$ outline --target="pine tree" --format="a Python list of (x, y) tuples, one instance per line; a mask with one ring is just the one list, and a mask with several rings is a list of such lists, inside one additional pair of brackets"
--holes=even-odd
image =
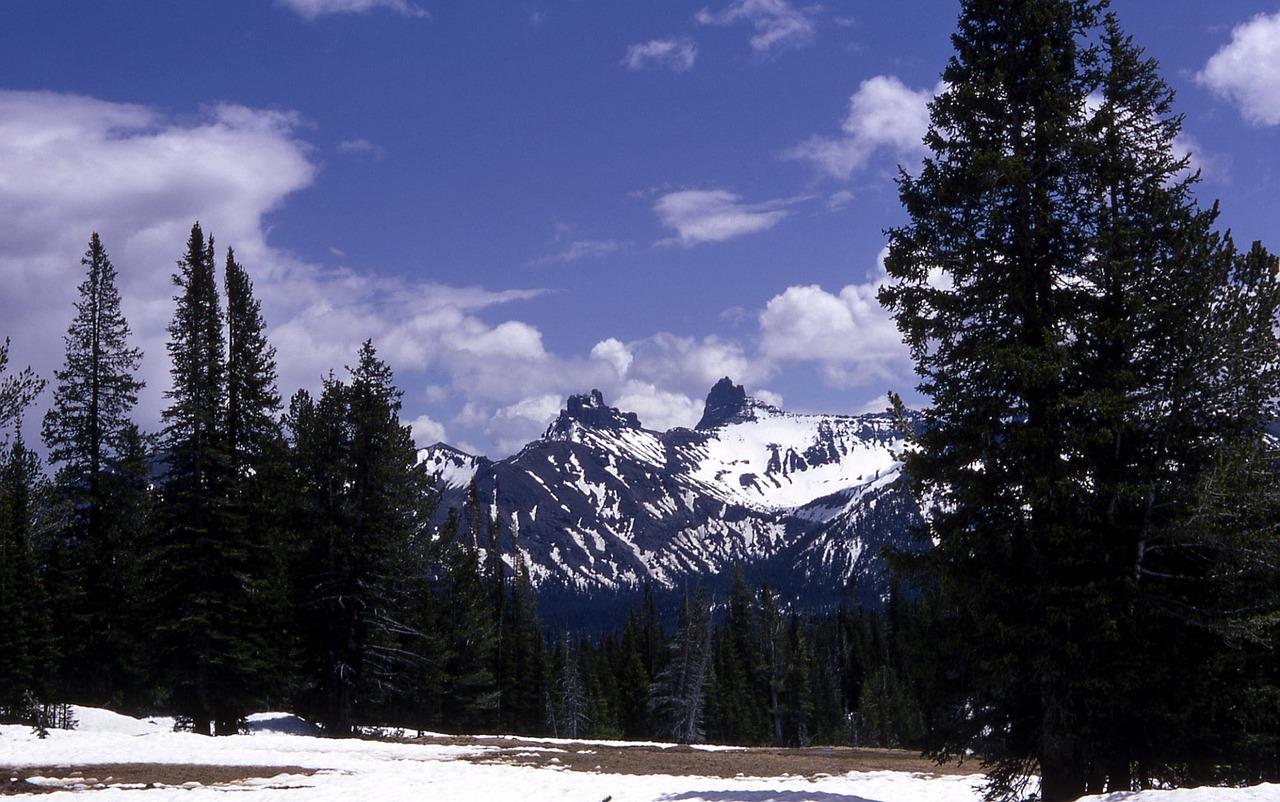
[(8, 336), (0, 347), (0, 431), (12, 424), (20, 418), (24, 409), (42, 392), (45, 386), (45, 381), (34, 374), (31, 368), (27, 367), (15, 374), (10, 373), (6, 375), (9, 359), (10, 341)]
[(523, 555), (520, 550), (517, 536), (512, 531), (511, 536), (513, 567), (509, 591), (503, 604), (504, 616), (500, 625), (500, 667), (498, 672), (503, 723), (511, 732), (533, 734), (541, 731), (544, 721), (544, 701), (552, 681), (551, 657), (543, 631), (543, 624), (538, 610), (536, 596)]
[(224, 278), (227, 299), (226, 440), (238, 473), (250, 472), (274, 458), (282, 440), (278, 421), (282, 400), (276, 387), (277, 375), (274, 348), (267, 342), (260, 301), (254, 297), (252, 281), (244, 267), (235, 260), (233, 249), (227, 248)]
[(76, 313), (65, 338), (65, 365), (55, 373), (54, 401), (45, 416), (42, 430), (51, 465), (57, 466), (56, 483), (60, 505), (66, 510), (64, 531), (58, 537), (67, 553), (62, 555), (64, 564), (74, 567), (72, 575), (59, 577), (59, 631), (63, 640), (63, 682), (71, 699), (92, 704), (120, 703), (125, 684), (136, 671), (136, 611), (131, 608), (139, 532), (124, 506), (129, 500), (119, 494), (124, 465), (137, 430), (129, 417), (144, 384), (138, 377), (142, 351), (129, 345), (130, 328), (121, 310), (115, 269), (95, 231), (81, 263), (87, 270), (75, 305)]
[(294, 396), (288, 419), (292, 445), (291, 461), (302, 492), (296, 521), (306, 529), (299, 583), (304, 649), (304, 662), (300, 703), (333, 736), (346, 736), (391, 694), (405, 692), (395, 684), (409, 674), (414, 656), (401, 647), (410, 630), (408, 590), (420, 587), (407, 572), (421, 563), (413, 556), (427, 537), (433, 494), (425, 470), (419, 465), (408, 427), (399, 424), (400, 395), (388, 366), (378, 358), (371, 342), (365, 342), (346, 385), (330, 377), (317, 404), (305, 392)]
[(814, 740), (814, 709), (812, 665), (813, 655), (806, 628), (798, 615), (793, 615), (786, 631), (786, 647), (784, 671), (784, 704), (786, 728), (785, 742), (792, 746), (809, 746)]
[(699, 743), (705, 739), (703, 724), (711, 651), (710, 606), (703, 591), (699, 589), (691, 596), (686, 593), (677, 631), (669, 646), (671, 660), (655, 677), (650, 694), (651, 713), (657, 736), (682, 744)]
[[(267, 597), (274, 567), (254, 528), (247, 487), (258, 480), (252, 473), (263, 465), (250, 456), (266, 445), (253, 439), (266, 436), (263, 420), (270, 417), (274, 376), (265, 342), (241, 336), (247, 331), (261, 336), (261, 322), (245, 278), (235, 275), (229, 281), (235, 291), (236, 375), (229, 374), (226, 324), (217, 287), (213, 237), (206, 239), (198, 223), (192, 227), (185, 256), (178, 262), (176, 312), (169, 328), (172, 386), (165, 394), (171, 403), (162, 411), (165, 472), (161, 485), (155, 541), (148, 554), (154, 588), (147, 594), (155, 610), (157, 642), (154, 655), (176, 712), (190, 719), (195, 733), (234, 734), (247, 714), (269, 693), (272, 669)], [(232, 439), (229, 389), (238, 389), (237, 433)], [(229, 255), (234, 275), (241, 272)]]
[[(716, 716), (708, 715), (710, 732), (721, 742), (756, 745), (774, 743), (768, 710), (767, 667), (761, 635), (758, 604), (755, 594), (738, 567), (735, 573), (724, 625), (715, 638), (715, 685), (712, 701)], [(712, 729), (709, 722), (718, 718), (718, 727)]]
[(170, 404), (161, 412), (164, 426), (161, 442), (165, 464), (155, 542), (147, 556), (153, 561), (147, 570), (156, 586), (148, 593), (156, 623), (157, 644), (152, 654), (176, 712), (191, 719), (194, 732), (212, 735), (214, 722), (223, 718), (218, 704), (222, 674), (235, 669), (228, 653), (235, 636), (226, 625), (226, 594), (236, 585), (222, 550), (224, 529), (223, 504), (227, 488), (228, 468), (221, 426), (225, 395), (225, 342), (212, 239), (207, 242), (198, 223), (192, 227), (185, 254), (174, 277), (176, 310), (169, 327), (171, 388), (164, 393)]
[(775, 746), (783, 746), (785, 742), (784, 723), (785, 713), (782, 696), (785, 677), (785, 629), (779, 595), (765, 586), (760, 590), (760, 621), (759, 625), (761, 649), (761, 669), (771, 723), (772, 741)]
[(7, 337), (0, 349), (0, 432), (12, 424), (14, 428), (13, 440), (1, 439), (3, 461), (0, 465), (0, 622), (4, 622), (0, 629), (0, 721), (33, 722), (35, 700), (53, 690), (46, 684), (52, 672), (55, 652), (48, 616), (48, 603), (35, 556), (35, 498), (39, 481), (39, 468), (34, 454), (27, 450), (21, 434), (23, 413), (44, 388), (45, 382), (28, 367), (15, 374), (7, 374), (10, 343)]
[(280, 421), (281, 400), (277, 387), (275, 351), (266, 338), (266, 325), (248, 273), (228, 247), (225, 264), (227, 355), (224, 437), (228, 464), (228, 490), (225, 502), (226, 538), (235, 545), (241, 564), (237, 567), (249, 592), (254, 615), (241, 628), (246, 642), (253, 645), (253, 670), (260, 691), (281, 693), (287, 684), (293, 643), (287, 635), (289, 611), (289, 565), (295, 546), (283, 514), (289, 492), (284, 439)]
[(989, 759), (990, 796), (1019, 796), (1037, 769), (1045, 802), (1186, 777), (1186, 730), (1144, 727), (1155, 715), (1168, 722), (1174, 678), (1193, 678), (1220, 646), (1168, 603), (1168, 581), (1197, 598), (1192, 607), (1227, 614), (1201, 591), (1213, 538), (1188, 533), (1187, 523), (1208, 499), (1192, 491), (1217, 452), (1239, 441), (1255, 441), (1278, 393), (1275, 265), (1268, 255), (1241, 258), (1212, 228), (1216, 210), (1201, 211), (1192, 197), (1193, 178), (1171, 148), (1179, 127), (1168, 90), (1101, 3), (1090, 0), (969, 0), (964, 3), (942, 94), (933, 102), (927, 144), (933, 153), (917, 176), (901, 175), (900, 192), (911, 223), (891, 231), (887, 269), (894, 282), (881, 293), (912, 351), (929, 406), (904, 460), (917, 489), (935, 503), (923, 534), (938, 545), (914, 563), (941, 616), (952, 694), (936, 724), (930, 749), (942, 758), (976, 748)]
[(558, 711), (553, 720), (553, 736), (576, 739), (586, 736), (592, 720), (589, 709), (589, 692), (582, 665), (582, 645), (572, 637), (562, 633), (557, 639), (557, 673), (556, 688), (558, 699)]
[(48, 605), (37, 564), (34, 545), (37, 524), (36, 499), (41, 478), (36, 456), (26, 448), (19, 430), (0, 458), (0, 620), (3, 624), (0, 628), (0, 722), (38, 723), (38, 703), (51, 701), (50, 694), (55, 691), (50, 682), (54, 666), (55, 648)]
[(635, 614), (630, 614), (625, 623), (620, 648), (619, 663), (617, 671), (618, 699), (618, 714), (622, 737), (632, 740), (644, 739), (650, 735), (651, 729), (649, 717), (651, 677), (646, 668), (638, 618)]

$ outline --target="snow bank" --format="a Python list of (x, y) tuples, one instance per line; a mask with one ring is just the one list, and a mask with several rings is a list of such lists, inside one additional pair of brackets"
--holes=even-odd
[[(499, 800), (564, 800), (571, 802), (757, 802), (978, 802), (981, 777), (924, 776), (901, 772), (868, 772), (829, 777), (731, 778), (615, 775), (567, 770), (559, 766), (521, 767), (459, 759), (498, 753), (508, 739), (495, 735), (492, 746), (459, 746), (427, 741), (408, 744), (318, 738), (309, 723), (285, 713), (260, 714), (250, 719), (251, 735), (214, 738), (172, 732), (169, 720), (138, 720), (99, 710), (76, 708), (79, 730), (51, 732), (46, 740), (37, 739), (28, 727), (0, 726), (0, 766), (68, 766), (107, 763), (158, 763), (282, 767), (279, 775), (218, 786), (161, 787), (139, 795), (138, 789), (115, 786), (92, 792), (93, 802), (225, 799), (227, 791), (252, 794), (254, 802), (381, 802), (385, 800), (444, 800), (448, 802), (492, 802)], [(1120, 794), (1090, 798), (1096, 802), (1280, 802), (1280, 785), (1236, 790), (1212, 789)], [(317, 771), (310, 776), (283, 772), (288, 765)], [(56, 802), (61, 793), (40, 798)], [(557, 739), (538, 740), (552, 745)]]

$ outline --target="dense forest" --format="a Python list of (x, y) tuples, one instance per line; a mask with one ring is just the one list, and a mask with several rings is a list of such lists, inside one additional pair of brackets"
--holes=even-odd
[(72, 703), (175, 713), (201, 734), (236, 734), (252, 711), (286, 706), (318, 721), (330, 735), (349, 735), (378, 724), (409, 730), (482, 731), (770, 744), (829, 742), (903, 744), (920, 735), (920, 713), (900, 683), (899, 633), (906, 614), (849, 608), (817, 619), (789, 609), (766, 588), (750, 588), (739, 578), (731, 599), (712, 600), (692, 589), (674, 629), (649, 595), (618, 632), (595, 638), (545, 627), (518, 550), (507, 553), (496, 544), (512, 542), (472, 492), (465, 507), (435, 516), (438, 495), (399, 416), (400, 397), (389, 368), (366, 342), (342, 379), (329, 375), (318, 397), (299, 391), (285, 407), (277, 391), (275, 358), (248, 273), (228, 248), (219, 281), (213, 241), (195, 224), (179, 265), (169, 348), (172, 381), (158, 436), (143, 435), (130, 415), (140, 386), (136, 373), (143, 355), (130, 345), (111, 260), (96, 232), (83, 258), (85, 276), (42, 430), (51, 471), (45, 472), (15, 424), (44, 383), (27, 371), (4, 377), (7, 437), (0, 476), (0, 719), (56, 725), (60, 706)]
[[(1280, 452), (1272, 435), (1280, 396), (1280, 262), (1259, 244), (1242, 249), (1217, 228), (1217, 206), (1200, 207), (1171, 92), (1102, 0), (965, 0), (925, 142), (931, 155), (898, 179), (906, 222), (890, 230), (882, 304), (894, 317), (914, 360), (925, 408), (913, 426), (896, 398), (909, 444), (901, 456), (914, 493), (929, 507), (918, 549), (890, 555), (901, 588), (879, 606), (806, 611), (739, 577), (726, 599), (688, 588), (676, 619), (646, 596), (619, 631), (591, 636), (545, 627), (515, 539), (472, 493), (463, 508), (444, 511), (403, 424), (392, 372), (369, 341), (314, 395), (302, 390), (285, 402), (277, 391), (275, 355), (248, 272), (228, 249), (220, 272), (212, 238), (194, 225), (173, 279), (176, 292), (168, 346), (171, 380), (159, 433), (143, 433), (132, 419), (142, 354), (130, 344), (110, 259), (96, 232), (90, 239), (63, 366), (50, 381), (0, 365), (0, 718), (45, 727), (66, 723), (69, 702), (176, 714), (199, 734), (235, 734), (252, 711), (288, 707), (342, 737), (373, 727), (769, 744), (846, 743), (920, 748), (940, 760), (978, 758), (989, 776), (988, 798), (1066, 800), (1087, 794), (1196, 783), (1245, 783), (1280, 778)], [(46, 388), (53, 396), (41, 428), (47, 466), (22, 439), (21, 417)]]

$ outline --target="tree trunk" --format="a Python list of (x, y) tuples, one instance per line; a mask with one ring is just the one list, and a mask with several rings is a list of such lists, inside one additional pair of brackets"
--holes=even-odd
[(1070, 802), (1084, 796), (1088, 791), (1089, 767), (1077, 748), (1073, 747), (1071, 734), (1072, 730), (1065, 707), (1061, 699), (1061, 692), (1047, 686), (1042, 691), (1042, 702), (1044, 706), (1043, 728), (1040, 746), (1041, 802)]

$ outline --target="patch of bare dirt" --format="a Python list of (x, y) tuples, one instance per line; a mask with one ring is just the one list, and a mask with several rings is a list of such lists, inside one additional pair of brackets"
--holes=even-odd
[[(93, 765), (0, 768), (0, 795), (43, 793), (70, 788), (95, 789), (121, 785), (142, 787), (181, 786), (194, 783), (201, 785), (222, 785), (254, 778), (270, 778), (281, 774), (312, 775), (316, 770), (296, 767), (224, 766), (158, 764), (97, 764)], [(30, 778), (58, 779), (57, 785), (44, 785), (30, 782)]]
[(739, 748), (711, 751), (685, 746), (662, 747), (646, 745), (549, 744), (535, 740), (524, 742), (505, 740), (455, 738), (450, 743), (501, 748), (480, 753), (466, 758), (475, 762), (500, 762), (516, 765), (565, 768), (570, 770), (633, 775), (655, 774), (728, 778), (739, 776), (757, 777), (842, 775), (851, 772), (890, 770), (928, 775), (969, 774), (978, 770), (975, 765), (939, 765), (912, 752), (901, 750), (840, 747), (782, 748)]
[[(451, 736), (401, 740), (405, 742), (477, 747), (476, 753), (461, 758), (478, 763), (495, 763), (627, 775), (705, 776), (717, 778), (799, 776), (813, 778), (859, 772), (890, 770), (926, 775), (969, 774), (978, 770), (976, 765), (936, 764), (910, 751), (844, 747), (778, 748), (739, 748), (711, 751), (684, 746), (662, 747), (651, 745), (561, 743), (493, 737)], [(123, 785), (141, 788), (195, 784), (206, 786), (231, 784), (254, 778), (268, 778), (283, 774), (311, 776), (316, 770), (288, 767), (180, 765), (143, 763), (9, 768), (0, 767), (0, 795), (37, 794), (69, 788), (94, 789)], [(36, 777), (59, 779), (55, 787), (28, 782)]]

